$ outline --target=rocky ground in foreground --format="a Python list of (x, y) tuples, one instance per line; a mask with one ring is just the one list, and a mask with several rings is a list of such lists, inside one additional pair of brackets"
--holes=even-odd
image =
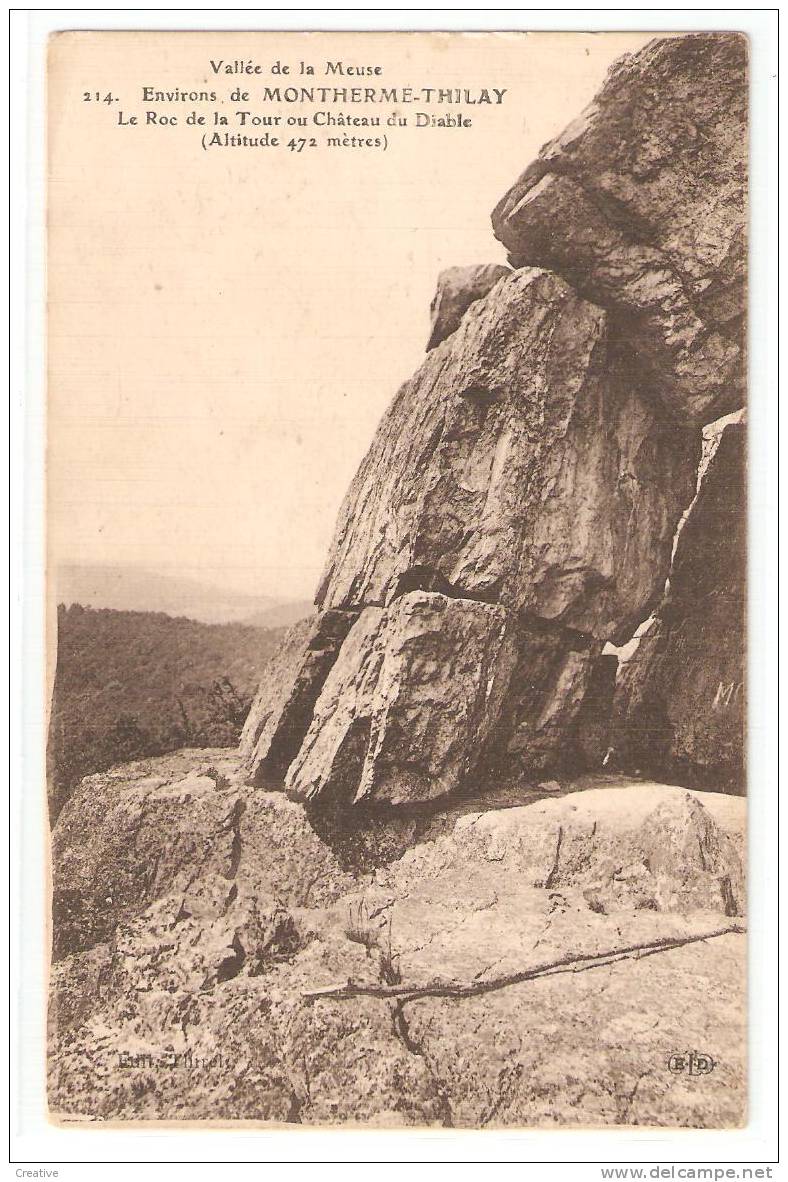
[[(745, 937), (741, 930), (699, 941), (696, 936), (743, 926), (743, 799), (610, 776), (489, 794), (402, 821), (380, 820), (339, 837), (282, 794), (240, 786), (235, 755), (221, 749), (184, 751), (86, 778), (66, 805), (54, 833), (54, 923), (49, 1082), (51, 1113), (67, 1120), (199, 1119), (455, 1127), (619, 1124), (700, 1127), (734, 1126), (744, 1120)], [(669, 1056), (690, 1051), (711, 1055), (715, 1070), (702, 1076), (669, 1070)], [(521, 979), (529, 968), (592, 957), (533, 980)], [(373, 995), (304, 996), (349, 982)], [(636, 945), (644, 949), (612, 962), (604, 956)], [(651, 946), (684, 938), (695, 941), (656, 952)]]

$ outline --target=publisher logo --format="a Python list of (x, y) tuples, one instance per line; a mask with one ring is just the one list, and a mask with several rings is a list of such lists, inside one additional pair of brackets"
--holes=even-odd
[(711, 1055), (695, 1051), (687, 1051), (672, 1054), (668, 1060), (668, 1069), (675, 1074), (686, 1074), (692, 1076), (698, 1076), (710, 1074), (717, 1064)]

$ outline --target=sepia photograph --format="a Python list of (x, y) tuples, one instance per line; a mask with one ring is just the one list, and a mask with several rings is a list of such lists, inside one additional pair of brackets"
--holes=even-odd
[(747, 404), (750, 49), (747, 35), (721, 24), (719, 32), (489, 32), (55, 31), (47, 46), (47, 858), (50, 863), (46, 1072), (49, 1122), (62, 1129), (143, 1124), (392, 1130), (734, 1130), (748, 1124)]

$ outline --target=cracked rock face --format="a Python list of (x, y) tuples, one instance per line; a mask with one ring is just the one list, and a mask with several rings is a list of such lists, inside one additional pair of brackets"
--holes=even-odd
[(237, 885), (221, 876), (205, 875), (183, 890), (163, 896), (138, 916), (118, 928), (110, 941), (110, 956), (117, 975), (111, 986), (121, 995), (152, 990), (196, 992), (210, 989), (241, 974), (252, 977), (260, 974), (268, 963), (293, 953), (298, 947), (298, 938), (292, 917), (275, 900), (240, 894)]
[(400, 596), (387, 608), (365, 608), (348, 638), (318, 700), (312, 724), (300, 752), (287, 774), (286, 786), (290, 794), (307, 801), (318, 797), (340, 803), (367, 801), (397, 805), (429, 800), (452, 792), (469, 776), (497, 720), (515, 663), (518, 639), (512, 619), (501, 606), (449, 598), (436, 592), (413, 592)]
[(298, 752), (306, 729), (309, 725), (315, 703), (325, 680), (336, 659), (343, 641), (356, 617), (355, 613), (329, 610), (298, 622), (288, 631), (280, 647), (269, 662), (242, 732), (240, 746), (243, 773), (248, 783), (260, 786), (270, 782), (279, 782)]
[[(121, 919), (129, 918), (158, 896), (162, 881), (172, 878), (176, 867), (184, 886), (198, 871), (231, 877), (238, 822), (244, 804), (236, 791), (218, 791), (215, 778), (198, 772), (187, 776), (152, 774), (126, 777), (109, 772), (85, 778), (62, 810), (53, 838), (54, 958), (89, 947), (107, 937)], [(187, 827), (181, 823), (186, 812), (190, 819)]]
[(554, 275), (527, 268), (500, 282), (489, 296), (471, 306), (455, 336), (433, 351), (415, 375), (396, 395), (346, 496), (317, 596), (320, 606), (338, 608), (385, 605), (404, 590), (427, 589), (494, 602), (606, 639), (627, 631), (653, 597), (667, 568), (675, 525), (692, 496), (700, 442), (697, 432), (677, 428), (654, 413), (642, 388), (618, 372), (609, 348), (607, 316)]
[(725, 428), (702, 481), (696, 501), (679, 536), (666, 595), (648, 632), (644, 635), (631, 660), (624, 665), (616, 693), (613, 741), (619, 765), (643, 767), (650, 774), (677, 775), (722, 789), (745, 792), (746, 657), (745, 640), (746, 586), (746, 427), (735, 423)]
[[(293, 631), (266, 674), (244, 735), (243, 754), (250, 782), (263, 783), (267, 772), (284, 776), (286, 789), (299, 799), (409, 806), (456, 790), (482, 766), (495, 766), (498, 775), (535, 774), (575, 757), (574, 728), (603, 640), (627, 637), (658, 597), (666, 576), (675, 526), (692, 496), (701, 435), (666, 420), (618, 368), (604, 311), (579, 298), (563, 280), (546, 272), (528, 269), (500, 279), (493, 291), (470, 306), (454, 336), (437, 347), (395, 398), (346, 497), (318, 597), (322, 615)], [(328, 645), (314, 640), (334, 618), (342, 622)], [(361, 615), (343, 641), (341, 635), (355, 612)]]
[(545, 772), (581, 766), (584, 761), (578, 748), (578, 730), (593, 687), (592, 679), (602, 645), (589, 636), (530, 619), (520, 630), (517, 666), (512, 675), (498, 730), (498, 743), (490, 755), (489, 768), (502, 778), (526, 778)]
[(429, 352), (455, 331), (471, 304), (483, 297), (503, 278), (511, 274), (510, 268), (500, 265), (488, 264), (447, 268), (439, 274), (435, 293), (430, 307), (431, 323), (431, 334), (426, 348)]
[(632, 364), (646, 373), (663, 403), (678, 420), (703, 424), (742, 405), (745, 392), (744, 342), (747, 194), (747, 42), (741, 33), (714, 33), (660, 39), (615, 64), (597, 98), (557, 139), (547, 144), (493, 211), (493, 227), (515, 266), (534, 265), (551, 268), (569, 280), (581, 294), (612, 311), (627, 341)]
[[(470, 1127), (653, 1125), (720, 1128), (743, 1120), (745, 941), (734, 929), (744, 909), (742, 862), (744, 801), (729, 797), (609, 777), (571, 785), (561, 796), (482, 812), (446, 811), (442, 829), (362, 873), (347, 874), (314, 831), (297, 829), (305, 810), (274, 793), (252, 792), (234, 861), (192, 862), (186, 879), (179, 858), (164, 858), (144, 900), (133, 882), (117, 879), (115, 924), (90, 934), (53, 965), (50, 1016), (49, 1100), (53, 1113), (73, 1120), (212, 1119), (335, 1125)], [(216, 759), (209, 750), (132, 765), (86, 782), (96, 809), (117, 821), (118, 794), (132, 795), (142, 780), (159, 779), (168, 790), (169, 812), (159, 817), (163, 843), (176, 847), (192, 823), (195, 782)], [(511, 980), (530, 968), (662, 941), (679, 941), (671, 950), (532, 980)], [(695, 1044), (719, 1063), (700, 1089), (667, 1069), (670, 1052)], [(88, 796), (75, 795), (57, 825), (55, 855), (67, 866), (78, 820), (89, 820)], [(308, 998), (304, 995), (351, 981), (373, 990), (372, 996)], [(432, 986), (433, 996), (388, 998), (384, 988)], [(227, 756), (221, 772), (232, 787), (239, 779)], [(469, 987), (460, 999), (440, 995), (451, 986)]]

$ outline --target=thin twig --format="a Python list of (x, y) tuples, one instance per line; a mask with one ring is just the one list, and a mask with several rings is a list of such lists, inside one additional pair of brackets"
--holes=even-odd
[(489, 980), (460, 984), (438, 982), (422, 986), (403, 984), (392, 985), (356, 983), (352, 979), (313, 990), (303, 991), (302, 996), (308, 1000), (330, 997), (339, 1000), (361, 996), (415, 999), (428, 996), (458, 998), (483, 994), (540, 977), (561, 973), (585, 971), (635, 957), (651, 955), (655, 953), (729, 934), (744, 934), (746, 930), (743, 925), (736, 924), (690, 936), (668, 937), (648, 943), (635, 944), (594, 954), (573, 954), (559, 960), (540, 964), (514, 973)]

